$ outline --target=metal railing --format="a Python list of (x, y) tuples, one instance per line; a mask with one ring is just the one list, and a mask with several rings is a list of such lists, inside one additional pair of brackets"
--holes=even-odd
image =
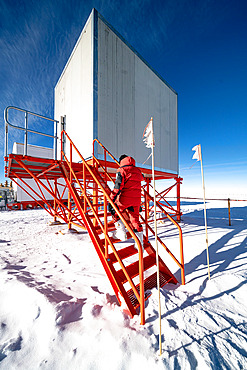
[[(94, 165), (98, 166), (98, 168), (101, 168), (103, 172), (105, 177), (105, 181), (110, 181), (114, 184), (115, 182), (108, 172), (107, 171), (107, 154), (111, 159), (112, 157), (113, 162), (111, 163), (115, 163), (116, 166), (117, 164), (117, 169), (120, 165), (119, 163), (116, 159), (104, 146), (98, 139), (94, 139), (93, 142), (93, 161)], [(104, 158), (103, 160), (99, 160), (95, 155), (95, 144), (97, 144), (102, 147), (104, 154)]]
[[(54, 139), (54, 158), (56, 161), (57, 157), (57, 138), (58, 140), (57, 131), (57, 126), (59, 122), (59, 121), (24, 109), (13, 106), (9, 106), (5, 109), (4, 113), (5, 123), (5, 159), (8, 155), (8, 127), (10, 126), (16, 129), (24, 131), (24, 156), (28, 155), (27, 154), (28, 138), (28, 133), (31, 133), (40, 135), (52, 138)], [(37, 117), (54, 123), (54, 135), (46, 134), (38, 131), (32, 130), (28, 128), (28, 117), (29, 115)], [(14, 110), (19, 111), (25, 113), (25, 123), (24, 127), (20, 126), (17, 126), (12, 123), (9, 122), (9, 110)]]
[[(227, 202), (228, 206), (228, 214), (229, 226), (231, 226), (231, 203), (229, 202), (247, 202), (247, 199), (240, 199), (222, 198), (206, 198), (205, 201), (222, 201)], [(204, 198), (190, 197), (181, 197), (180, 199), (198, 200), (203, 202), (204, 200)], [(175, 197), (169, 197), (173, 199)]]
[[(175, 225), (178, 230), (179, 236), (180, 256), (180, 261), (178, 260), (165, 244), (160, 238), (161, 237), (157, 237), (159, 242), (163, 246), (166, 251), (173, 259), (179, 267), (181, 271), (181, 279), (182, 285), (185, 285), (185, 278), (184, 263), (183, 242), (182, 230), (180, 226), (169, 214), (162, 206), (159, 202), (156, 202), (157, 206), (165, 216), (165, 218), (167, 218)], [(141, 189), (143, 190), (146, 201), (154, 201), (154, 199), (145, 189)], [(149, 230), (151, 231), (154, 236), (156, 234), (155, 233), (153, 229), (149, 226), (148, 222), (144, 220), (144, 218), (140, 215), (141, 219), (146, 222), (145, 223), (147, 227), (146, 232)]]
[[(107, 193), (99, 180), (73, 143), (68, 134), (64, 131), (61, 131), (61, 138), (64, 134), (70, 143), (70, 158), (67, 158), (65, 154), (61, 148), (61, 159), (63, 158), (66, 162), (73, 177), (79, 186), (83, 195), (84, 199), (88, 206), (91, 210), (96, 220), (102, 231), (105, 235), (105, 239), (108, 243), (105, 243), (105, 249), (109, 246), (114, 254), (118, 262), (121, 267), (123, 272), (133, 291), (140, 305), (141, 324), (145, 324), (145, 312), (144, 289), (144, 275), (143, 252), (141, 244), (138, 238), (134, 232), (128, 224), (125, 219), (120, 212)], [(138, 247), (139, 255), (139, 285), (140, 283), (139, 293), (136, 286), (129, 275), (110, 238), (108, 234), (108, 230), (104, 228), (107, 223), (103, 223), (100, 219), (94, 206), (91, 202), (87, 195), (86, 189), (86, 185), (85, 176), (83, 176), (83, 187), (72, 167), (72, 150), (74, 150), (80, 157), (81, 162), (83, 163), (83, 172), (87, 171), (95, 183), (104, 195), (104, 209), (107, 213), (107, 204), (110, 203), (118, 216), (135, 242)], [(106, 250), (104, 252), (108, 257), (108, 251)], [(91, 233), (90, 227), (88, 228), (89, 234)], [(78, 209), (80, 208), (79, 202), (77, 205)], [(71, 187), (72, 193), (75, 189)], [(77, 204), (77, 200), (75, 196), (75, 201)], [(84, 213), (85, 221), (86, 217)], [(106, 222), (106, 216), (104, 220)]]
[(96, 158), (95, 155), (95, 144), (98, 144), (103, 149), (104, 153), (104, 161), (106, 162), (107, 158), (106, 160), (106, 155), (107, 155), (112, 159), (115, 164), (119, 166), (119, 162), (116, 159), (105, 147), (98, 139), (94, 139), (93, 142), (93, 157)]

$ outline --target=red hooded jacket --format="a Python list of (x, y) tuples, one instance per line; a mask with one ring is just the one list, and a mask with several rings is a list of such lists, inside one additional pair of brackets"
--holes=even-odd
[(137, 206), (139, 207), (141, 203), (141, 181), (143, 181), (143, 176), (140, 169), (135, 166), (135, 160), (131, 157), (126, 157), (120, 161), (120, 167), (117, 172), (116, 177), (115, 185), (113, 190), (111, 194), (111, 199), (118, 205), (120, 209), (124, 209), (133, 206), (133, 207)]

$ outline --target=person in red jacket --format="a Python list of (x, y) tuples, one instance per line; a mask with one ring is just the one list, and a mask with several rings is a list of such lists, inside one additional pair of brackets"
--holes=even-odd
[[(143, 230), (141, 224), (139, 220), (139, 213), (141, 202), (141, 181), (143, 180), (143, 176), (140, 169), (135, 166), (135, 160), (131, 157), (124, 154), (119, 158), (120, 166), (118, 170), (116, 175), (116, 179), (113, 191), (111, 192), (110, 197), (117, 206), (120, 212), (126, 210), (129, 216), (130, 222), (134, 231), (136, 232), (140, 232)], [(118, 216), (113, 214), (114, 221), (118, 221)]]

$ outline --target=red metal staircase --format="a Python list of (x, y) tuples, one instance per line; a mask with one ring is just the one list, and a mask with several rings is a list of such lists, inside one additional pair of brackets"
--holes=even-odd
[[(145, 324), (145, 300), (150, 296), (152, 288), (157, 287), (157, 267), (156, 252), (149, 240), (150, 233), (154, 234), (152, 223), (149, 219), (149, 204), (153, 199), (147, 190), (143, 187), (143, 214), (141, 218), (144, 228), (144, 251), (139, 240), (133, 231), (124, 214), (117, 209), (109, 196), (111, 191), (109, 185), (113, 180), (114, 169), (118, 168), (118, 163), (102, 144), (97, 141), (104, 153), (104, 160), (99, 160), (93, 155), (91, 159), (86, 161), (79, 152), (65, 131), (62, 131), (62, 138), (66, 137), (67, 143), (69, 143), (69, 156), (68, 158), (61, 147), (61, 160), (38, 158), (25, 155), (10, 154), (5, 158), (6, 164), (6, 176), (10, 178), (20, 186), (42, 207), (54, 217), (54, 221), (60, 219), (68, 224), (69, 228), (75, 225), (87, 230), (108, 278), (120, 304), (125, 303), (132, 317), (140, 312), (141, 324)], [(183, 248), (181, 228), (162, 206), (158, 201), (158, 206), (163, 214), (177, 227), (179, 235), (180, 251), (180, 262), (159, 237), (159, 242), (173, 259), (181, 270), (181, 276), (182, 284), (185, 284), (184, 273)], [(110, 202), (127, 229), (127, 241), (123, 242), (113, 238), (112, 233), (116, 228), (106, 207)], [(159, 256), (159, 278), (161, 287), (168, 283), (177, 284), (178, 282), (161, 258)], [(28, 183), (27, 179), (33, 179), (38, 188), (38, 192)], [(54, 199), (53, 203), (46, 200), (45, 192), (49, 194)], [(79, 162), (73, 162), (74, 157), (79, 158)], [(106, 156), (111, 157), (111, 162), (106, 160)]]
[[(96, 158), (89, 163), (81, 156), (67, 134), (63, 132), (70, 144), (70, 158), (66, 157), (65, 153), (61, 152), (61, 160), (48, 160), (19, 155), (10, 154), (8, 160), (8, 177), (21, 179), (26, 186), (25, 179), (33, 177), (42, 194), (44, 189), (53, 196), (54, 200), (53, 206), (43, 200), (46, 205), (45, 209), (56, 218), (60, 218), (70, 226), (74, 224), (87, 229), (95, 248), (120, 304), (124, 301), (131, 315), (135, 315), (140, 311), (142, 324), (145, 324), (145, 301), (150, 294), (151, 289), (157, 286), (156, 257), (156, 253), (148, 238), (148, 231), (155, 234), (146, 217), (141, 217), (143, 224), (147, 226), (144, 236), (144, 252), (138, 239), (129, 224), (112, 202), (109, 196), (111, 190), (107, 183), (113, 180), (103, 162), (99, 162)], [(128, 242), (122, 242), (112, 237), (111, 232), (116, 229), (107, 210), (107, 205), (110, 202), (127, 229)], [(159, 270), (160, 286), (170, 283), (177, 284), (178, 282), (161, 258), (159, 258)], [(181, 243), (181, 263), (177, 260), (159, 237), (159, 241), (178, 264), (182, 272), (182, 283), (184, 283), (183, 256)], [(180, 227), (163, 208), (162, 212), (177, 226), (182, 236)], [(72, 162), (73, 152), (80, 156), (80, 163)], [(143, 189), (143, 197), (148, 201), (152, 200), (152, 196)], [(64, 188), (68, 188), (68, 203), (64, 203)], [(63, 191), (58, 192), (58, 184), (63, 184)], [(33, 194), (30, 187), (28, 193)], [(138, 244), (138, 250), (134, 247)], [(37, 192), (33, 197), (38, 196)]]
[[(144, 306), (144, 301), (148, 296), (151, 289), (157, 286), (157, 272), (151, 270), (156, 264), (156, 253), (149, 241), (147, 235), (144, 238), (144, 253), (138, 239), (129, 224), (112, 202), (109, 196), (110, 190), (107, 181), (112, 180), (106, 170), (103, 166), (99, 167), (96, 161), (91, 167), (80, 154), (70, 139), (68, 135), (64, 132), (70, 144), (70, 159), (62, 152), (63, 161), (60, 161), (60, 167), (70, 193), (80, 214), (84, 224), (90, 235), (92, 241), (99, 257), (113, 288), (120, 305), (122, 296), (132, 316), (137, 313), (139, 306), (141, 311), (141, 323), (145, 323)], [(107, 212), (107, 205), (109, 201), (112, 204), (128, 231), (128, 238), (132, 240), (131, 244), (122, 243), (110, 236), (109, 232), (113, 230), (114, 226)], [(177, 280), (172, 274), (163, 261), (159, 257), (159, 264), (160, 286), (170, 283), (176, 284)], [(74, 169), (74, 164), (72, 160), (74, 150), (80, 156), (81, 166), (81, 170)], [(138, 245), (138, 252), (135, 248), (133, 242)]]

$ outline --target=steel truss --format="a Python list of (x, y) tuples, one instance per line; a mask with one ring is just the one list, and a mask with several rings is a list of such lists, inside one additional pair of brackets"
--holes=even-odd
[[(120, 304), (125, 301), (131, 316), (137, 314), (140, 309), (141, 324), (145, 324), (145, 301), (149, 296), (147, 292), (157, 285), (157, 272), (145, 276), (156, 264), (155, 250), (149, 240), (154, 233), (149, 216), (152, 210), (150, 205), (153, 201), (152, 195), (150, 195), (151, 181), (149, 173), (144, 174), (146, 183), (142, 190), (142, 204), (143, 210), (141, 218), (144, 229), (144, 250), (129, 222), (125, 212), (120, 213), (110, 198), (110, 184), (114, 183), (115, 172), (119, 164), (116, 160), (102, 144), (97, 141), (104, 153), (104, 160), (99, 160), (94, 155), (87, 162), (81, 155), (66, 132), (62, 131), (62, 138), (66, 137), (69, 144), (69, 154), (68, 158), (61, 147), (61, 160), (38, 158), (25, 155), (10, 154), (5, 160), (7, 165), (6, 172), (7, 176), (17, 183), (17, 179), (21, 182), (18, 184), (26, 193), (52, 216), (54, 221), (60, 220), (68, 224), (69, 228), (76, 226), (87, 230)], [(168, 254), (177, 264), (181, 271), (181, 283), (185, 284), (182, 232), (180, 226), (173, 218), (181, 219), (180, 203), (177, 203), (177, 209), (173, 208), (165, 199), (166, 195), (176, 186), (179, 199), (181, 178), (175, 178), (176, 184), (161, 192), (156, 192), (157, 205), (163, 217), (169, 220), (178, 230), (180, 257), (177, 258), (159, 237), (158, 240)], [(107, 210), (108, 203), (110, 203), (125, 226), (128, 238), (136, 243), (121, 248), (117, 245), (120, 241), (112, 237), (110, 232), (116, 229)], [(159, 266), (161, 286), (170, 283), (176, 284), (178, 282), (161, 258), (159, 258)], [(126, 259), (133, 256), (137, 257), (135, 262), (128, 264)], [(37, 187), (36, 191), (29, 183), (28, 179), (33, 179)], [(80, 163), (72, 162), (75, 156), (80, 158)], [(47, 193), (53, 202), (47, 200)]]

